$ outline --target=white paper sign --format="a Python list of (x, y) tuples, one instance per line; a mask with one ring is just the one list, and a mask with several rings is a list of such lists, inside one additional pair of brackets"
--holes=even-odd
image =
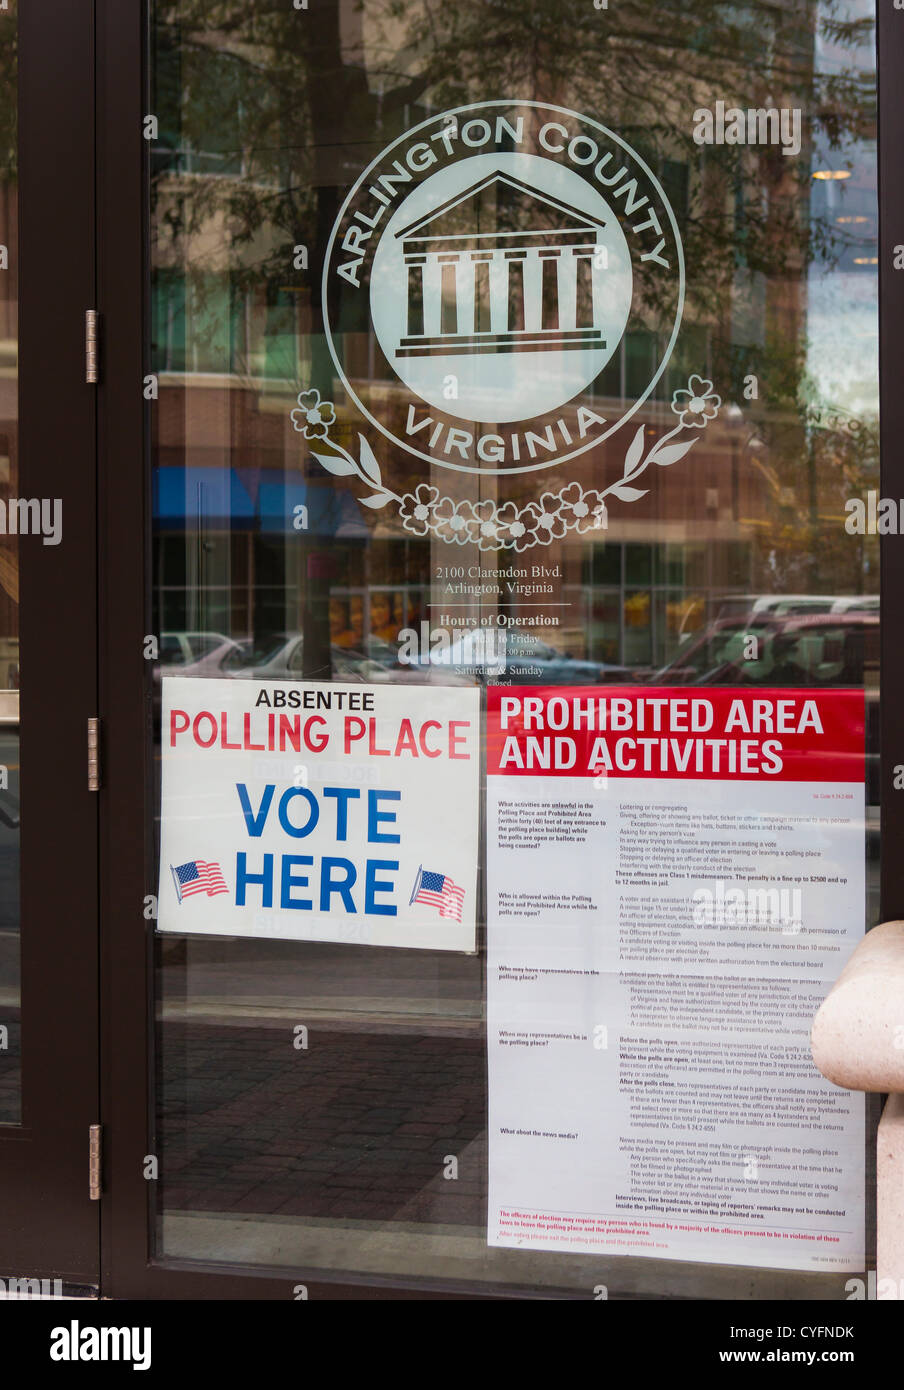
[(479, 691), (475, 688), (378, 686), (172, 677), (162, 680), (162, 792), (158, 930), (463, 951), (474, 951), (479, 815)]
[(808, 1033), (812, 1017), (864, 930), (864, 705), (860, 691), (521, 688), (491, 688), (488, 709), (488, 852), (489, 1244), (657, 1257), (775, 1268), (853, 1271), (864, 1269), (864, 1102), (822, 1078), (811, 1060)]

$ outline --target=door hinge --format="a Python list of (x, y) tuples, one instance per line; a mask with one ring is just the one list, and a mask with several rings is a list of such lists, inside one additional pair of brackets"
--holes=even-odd
[(102, 1193), (102, 1125), (94, 1124), (89, 1127), (89, 1198), (93, 1201), (100, 1200)]
[(85, 316), (85, 328), (86, 384), (97, 384), (99, 380), (99, 328), (100, 316), (96, 310), (88, 309)]
[(88, 721), (88, 790), (94, 792), (99, 791), (101, 784), (100, 745), (100, 719), (92, 716)]

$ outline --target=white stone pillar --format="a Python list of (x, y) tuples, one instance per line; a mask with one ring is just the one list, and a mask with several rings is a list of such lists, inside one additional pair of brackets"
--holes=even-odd
[(491, 331), (495, 334), (507, 333), (508, 317), (508, 269), (502, 250), (496, 250), (489, 264), (490, 276), (490, 305)]
[(533, 248), (524, 263), (525, 328), (529, 332), (536, 333), (540, 331), (542, 316), (542, 269), (537, 248)]

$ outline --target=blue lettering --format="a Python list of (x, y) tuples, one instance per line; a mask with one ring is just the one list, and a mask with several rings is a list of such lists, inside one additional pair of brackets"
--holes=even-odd
[(263, 872), (259, 875), (247, 872), (245, 852), (238, 852), (236, 858), (236, 906), (241, 907), (245, 906), (246, 900), (245, 895), (246, 885), (259, 884), (262, 888), (262, 906), (266, 908), (272, 907), (273, 891), (273, 854), (265, 853), (263, 857)]
[(397, 909), (395, 905), (377, 903), (374, 896), (378, 893), (393, 892), (395, 885), (389, 880), (377, 878), (377, 870), (384, 869), (390, 871), (399, 871), (399, 861), (368, 860), (366, 866), (365, 899), (365, 914), (397, 916)]
[(343, 842), (347, 839), (348, 821), (348, 800), (360, 798), (360, 790), (353, 788), (342, 788), (326, 787), (323, 791), (324, 797), (331, 797), (337, 800), (336, 815), (336, 839)]
[(401, 799), (401, 791), (386, 791), (368, 790), (368, 843), (399, 843), (400, 835), (393, 833), (383, 833), (378, 828), (381, 822), (397, 823), (397, 816), (395, 812), (381, 811), (378, 805), (379, 798), (397, 801)]
[(274, 785), (266, 784), (257, 815), (253, 814), (245, 784), (236, 784), (241, 806), (249, 836), (259, 838), (263, 833), (275, 789)]
[[(319, 820), (319, 808), (316, 798), (307, 788), (290, 788), (281, 796), (278, 812), (279, 820), (283, 829), (287, 834), (296, 838), (303, 838), (312, 832)], [(302, 827), (293, 826), (288, 818), (288, 807), (293, 798), (302, 798), (308, 802), (309, 814), (306, 824)]]
[(282, 855), (280, 909), (285, 910), (289, 909), (312, 910), (313, 904), (311, 899), (298, 899), (292, 897), (292, 889), (296, 887), (301, 888), (308, 887), (309, 881), (307, 874), (295, 876), (291, 870), (298, 865), (313, 866), (313, 860), (311, 856)]
[[(320, 911), (329, 913), (330, 909), (330, 901), (333, 894), (338, 892), (341, 896), (347, 913), (355, 914), (356, 910), (350, 891), (358, 875), (353, 864), (348, 859), (323, 856), (321, 867)], [(343, 871), (346, 877), (341, 882), (333, 880), (333, 869)]]

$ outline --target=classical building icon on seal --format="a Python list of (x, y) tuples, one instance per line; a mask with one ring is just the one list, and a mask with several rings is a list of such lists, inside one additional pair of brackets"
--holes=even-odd
[[(600, 239), (605, 222), (497, 171), (396, 233), (402, 245), (407, 275), (407, 330), (394, 354), (403, 357), (605, 348), (602, 329), (594, 322), (602, 294), (595, 280), (606, 272), (606, 246)], [(487, 216), (488, 207), (499, 210), (522, 206), (524, 225), (536, 218), (538, 226), (504, 224), (516, 219)]]
[[(684, 304), (684, 261), (677, 219), (655, 172), (625, 140), (593, 118), (543, 102), (490, 101), (437, 114), (397, 138), (361, 173), (340, 209), (328, 243), (321, 282), (324, 330), (339, 392), (388, 442), (430, 465), (462, 473), (505, 475), (560, 467), (624, 428), (658, 385), (676, 343)], [(356, 477), (372, 491), (361, 503), (374, 509), (396, 502), (406, 529), (461, 544), (474, 540), (483, 548), (521, 550), (573, 529), (605, 525), (607, 497), (628, 503), (646, 494), (632, 482), (652, 464), (673, 464), (689, 450), (720, 405), (711, 382), (695, 375), (672, 407), (680, 421), (671, 431), (647, 442), (643, 425), (625, 431), (624, 475), (602, 491), (586, 492), (575, 482), (520, 507), (508, 502), (451, 503), (431, 482), (400, 498), (385, 483), (374, 449), (364, 433), (353, 451), (328, 435), (336, 411), (313, 384), (301, 392), (291, 418), (296, 429), (319, 444), (314, 456), (331, 473)], [(606, 370), (632, 332), (654, 347), (647, 378), (627, 401)], [(360, 349), (365, 334), (370, 344), (365, 362)]]

